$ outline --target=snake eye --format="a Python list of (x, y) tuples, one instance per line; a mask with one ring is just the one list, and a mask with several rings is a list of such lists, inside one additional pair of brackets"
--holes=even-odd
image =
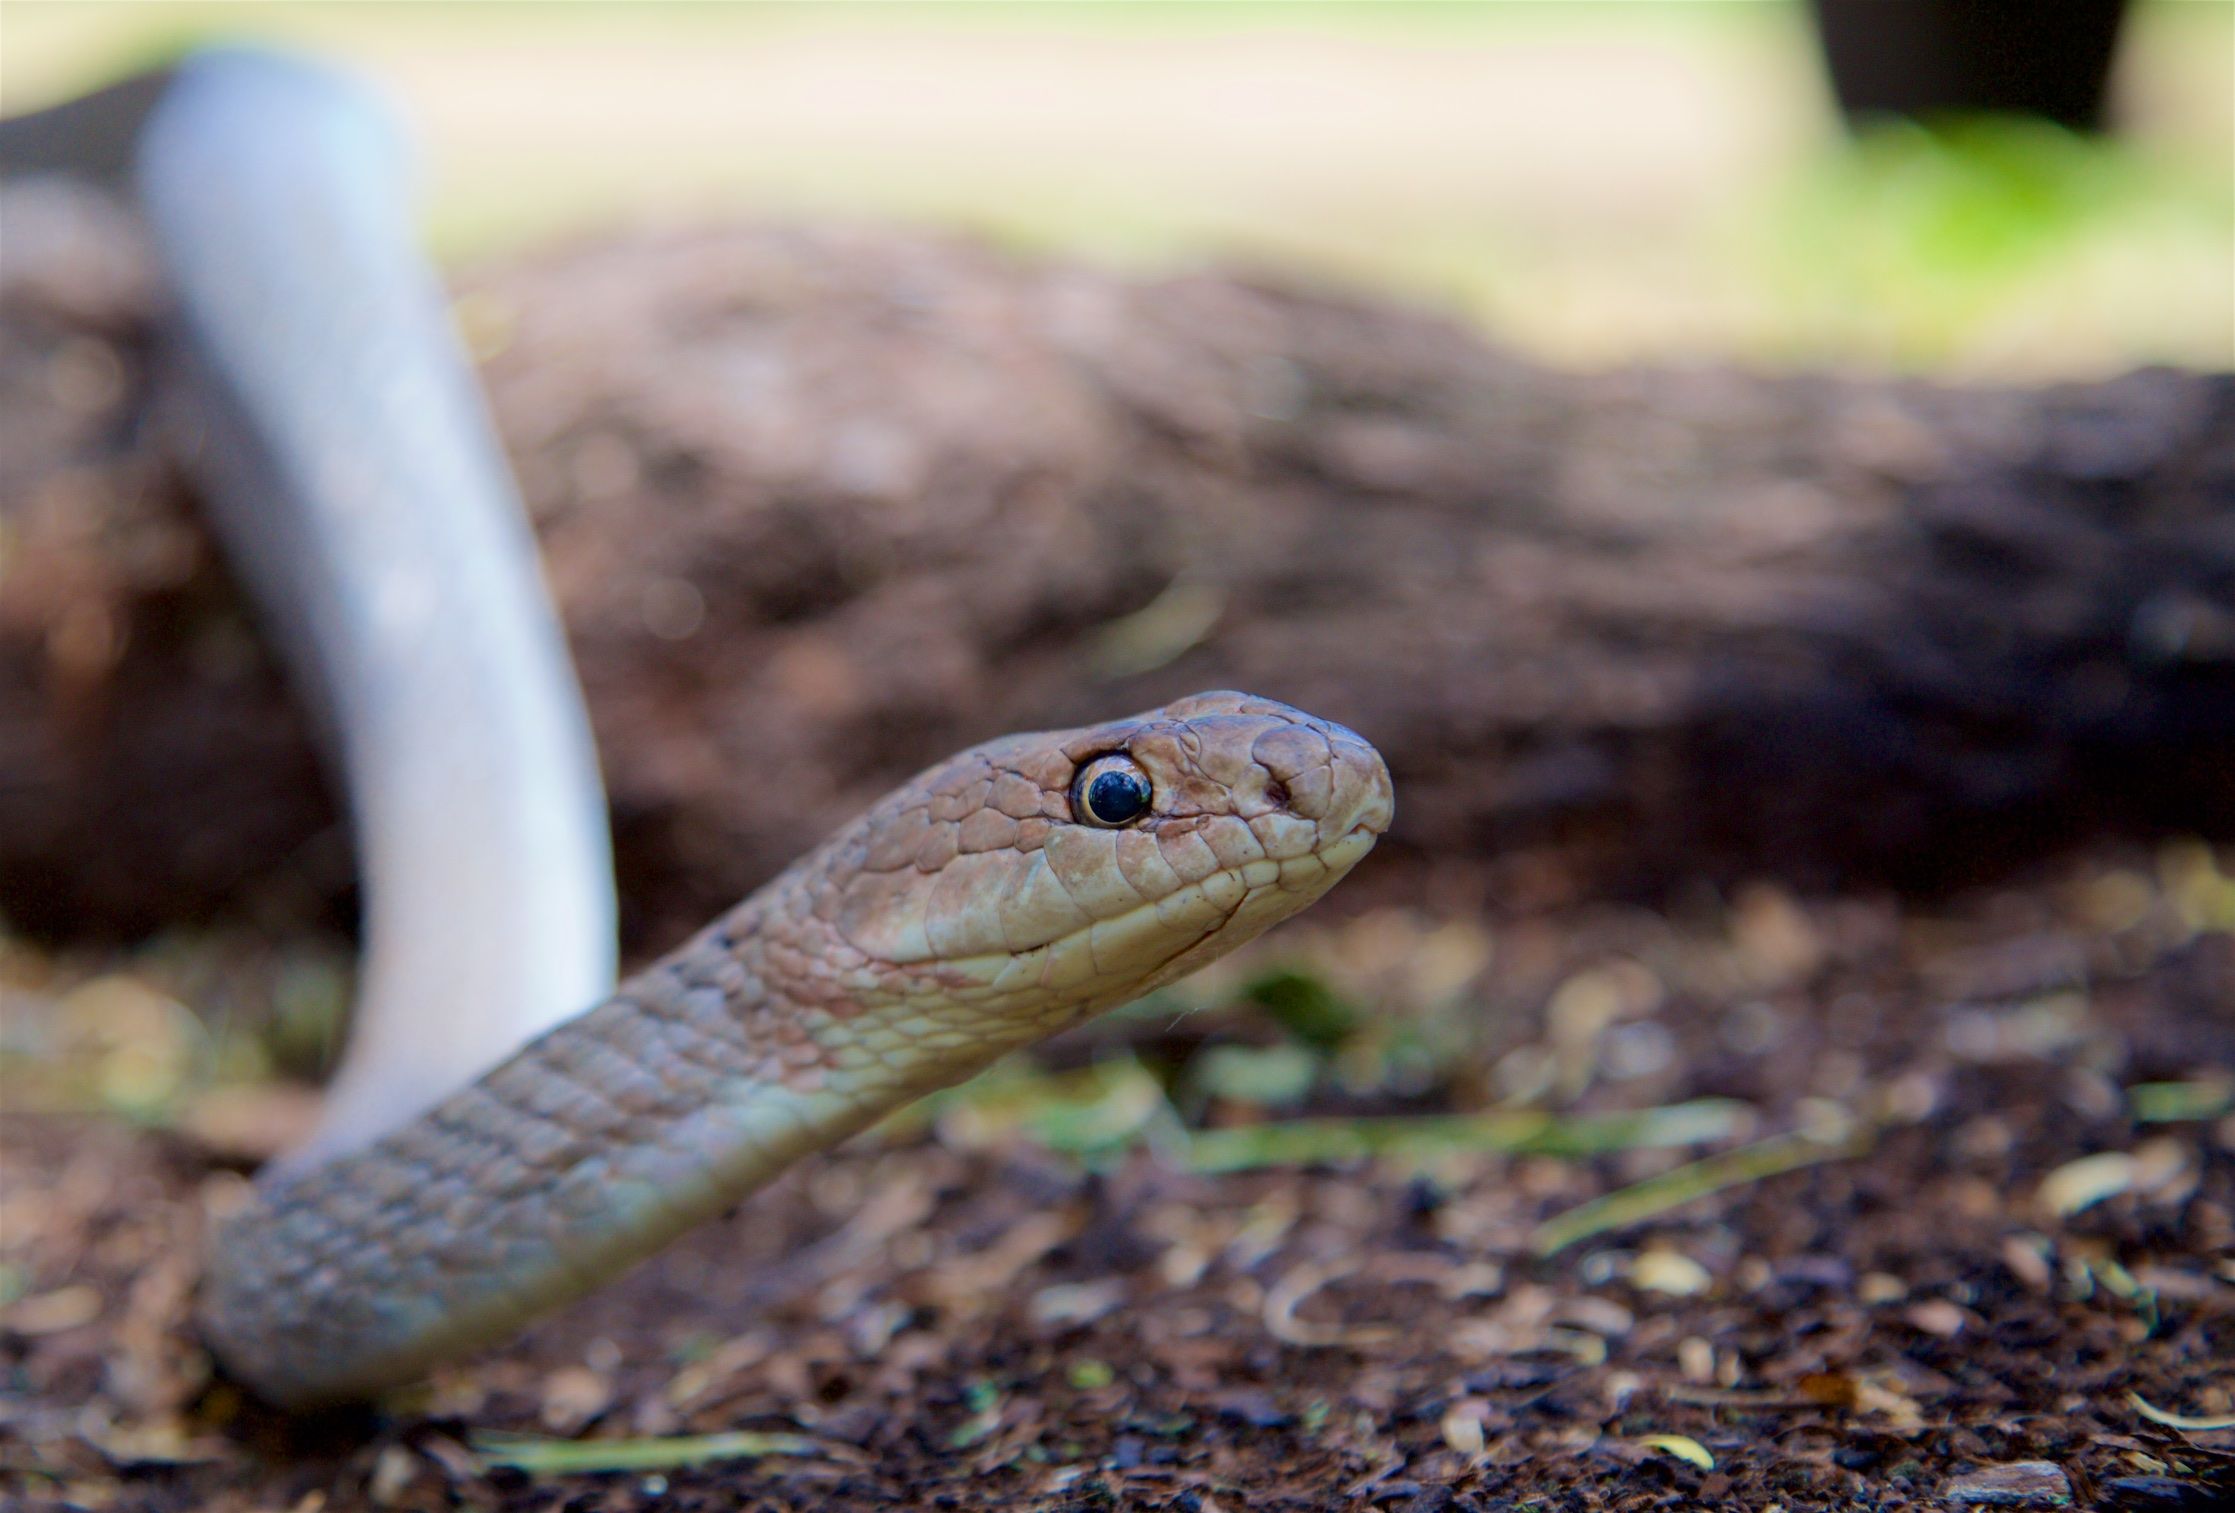
[(1123, 827), (1149, 811), (1154, 791), (1148, 776), (1128, 756), (1113, 754), (1094, 759), (1082, 767), (1072, 787), (1072, 808), (1079, 823), (1102, 828)]

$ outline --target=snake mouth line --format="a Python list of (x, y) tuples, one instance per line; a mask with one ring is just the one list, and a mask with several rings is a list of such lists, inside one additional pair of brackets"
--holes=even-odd
[[(993, 983), (1022, 955), (1038, 959), (1041, 986), (1052, 986), (1053, 962), (1060, 953), (1077, 948), (1096, 932), (1120, 939), (1140, 931), (1134, 942), (1137, 949), (1176, 912), (1199, 907), (1225, 886), (1236, 889), (1232, 903), (1213, 904), (1199, 924), (1167, 950), (1157, 949), (1155, 973), (1190, 960), (1234, 926), (1236, 921), (1270, 895), (1281, 895), (1289, 906), (1254, 918), (1244, 940), (1320, 898), (1364, 856), (1383, 832), (1370, 818), (1311, 850), (1280, 860), (1264, 857), (1236, 866), (1222, 867), (1155, 900), (1147, 900), (1067, 934), (1015, 952), (931, 959), (924, 965), (941, 966), (971, 981)], [(1284, 870), (1306, 860), (1318, 863), (1316, 875), (1284, 877)], [(1110, 970), (1091, 955), (1095, 947), (1085, 944), (1096, 970)], [(1270, 866), (1274, 871), (1251, 876), (1253, 870)]]

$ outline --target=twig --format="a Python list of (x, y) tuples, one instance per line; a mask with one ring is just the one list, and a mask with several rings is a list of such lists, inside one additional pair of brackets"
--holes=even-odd
[(2126, 1395), (2130, 1406), (2142, 1417), (2154, 1423), (2186, 1433), (2215, 1432), (2235, 1428), (2235, 1415), (2193, 1416), (2176, 1414), (2157, 1407), (2130, 1390)]

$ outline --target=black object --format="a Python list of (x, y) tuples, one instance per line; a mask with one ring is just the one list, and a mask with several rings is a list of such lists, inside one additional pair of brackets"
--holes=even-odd
[(1121, 826), (1149, 808), (1150, 794), (1149, 785), (1134, 773), (1120, 771), (1105, 771), (1094, 778), (1086, 793), (1086, 804), (1095, 819), (1105, 826)]
[(2109, 69), (2126, 0), (1838, 0), (1813, 0), (1819, 38), (1836, 97), (1849, 122), (1878, 113), (1920, 117), (1967, 111), (2015, 112), (2039, 116), (2076, 130), (2100, 130)]

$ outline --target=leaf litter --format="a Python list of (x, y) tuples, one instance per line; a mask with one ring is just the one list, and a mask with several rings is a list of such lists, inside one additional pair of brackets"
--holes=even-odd
[[(2213, 1508), (2235, 1479), (2235, 1113), (2235, 938), (2224, 910), (2197, 908), (2197, 847), (2170, 868), (2123, 850), (1934, 906), (1751, 890), (1728, 906), (1466, 917), (1395, 903), (1289, 930), (1228, 972), (1062, 1041), (802, 1169), (614, 1287), (372, 1411), (295, 1423), (259, 1410), (216, 1374), (190, 1329), (196, 1258), (207, 1219), (239, 1201), (245, 1168), (301, 1121), (271, 1054), (181, 1022), (170, 1004), (194, 1003), (192, 950), (50, 959), (14, 942), (0, 960), (9, 1024), (0, 1066), (0, 1500), (22, 1509), (671, 1509), (1618, 1510), (1664, 1506)], [(1260, 1065), (1206, 1064), (1218, 1048), (1253, 1050)], [(134, 1026), (172, 1042), (126, 1052)]]

